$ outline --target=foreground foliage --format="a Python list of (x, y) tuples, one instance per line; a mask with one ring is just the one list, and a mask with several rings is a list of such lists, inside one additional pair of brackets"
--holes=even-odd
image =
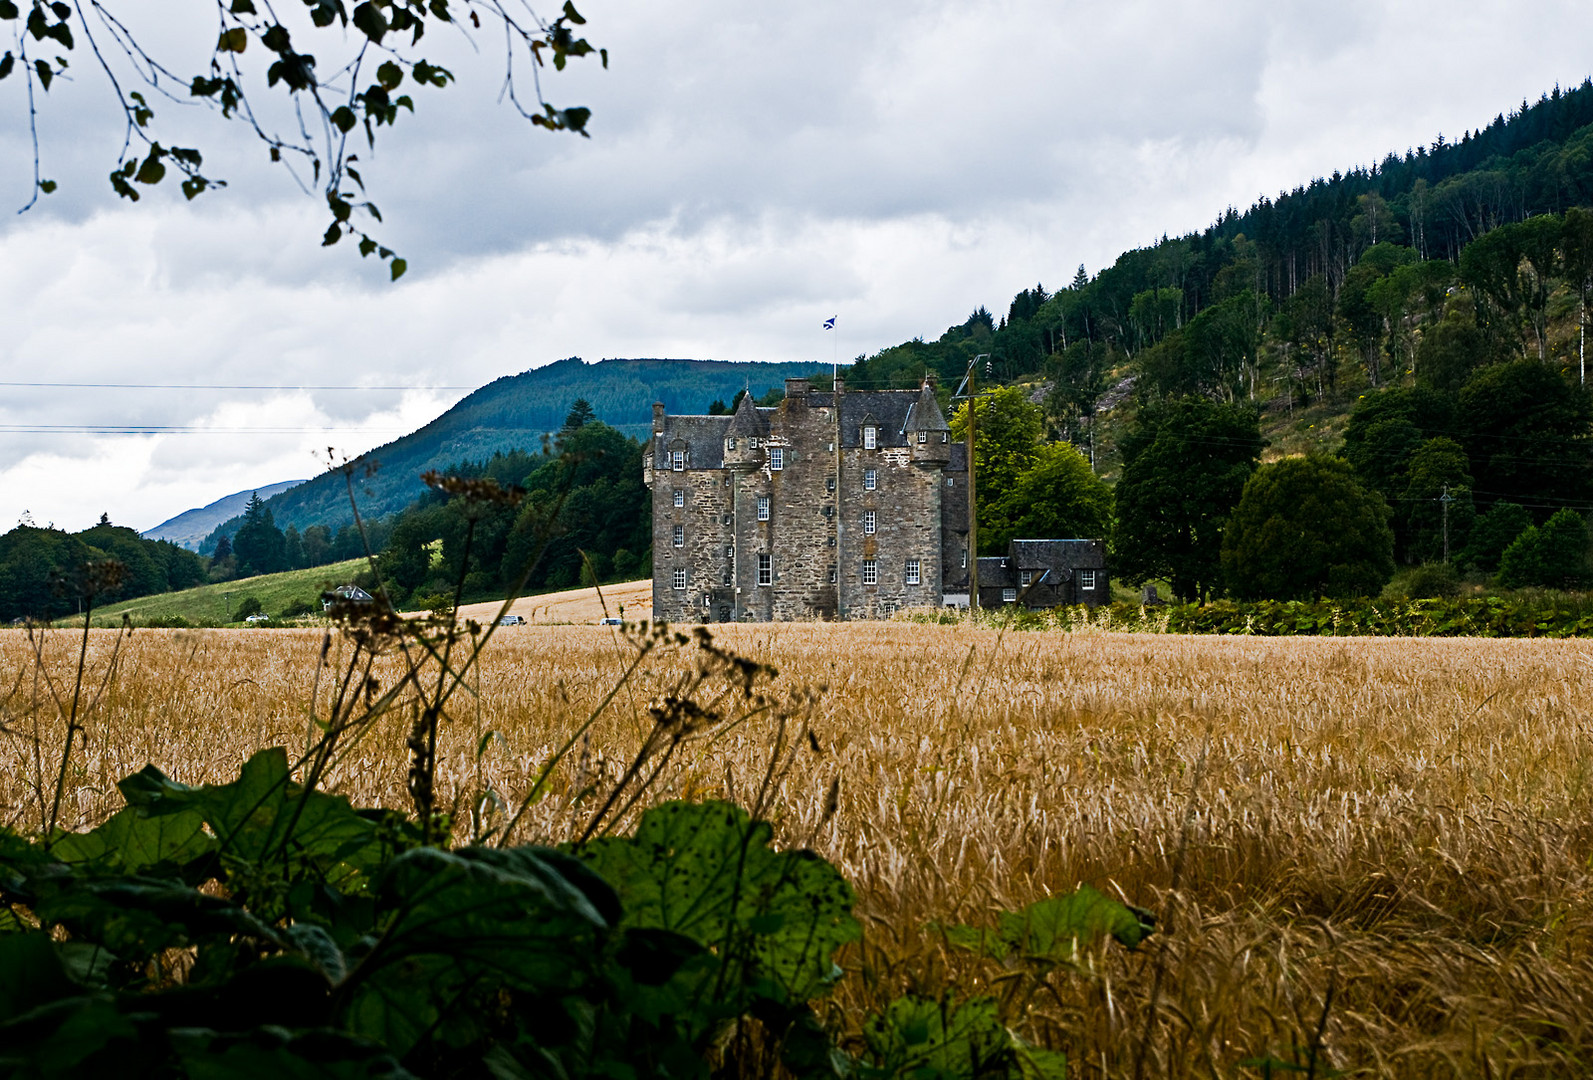
[[(632, 835), (562, 847), (427, 846), (419, 825), (395, 811), (364, 810), (293, 781), (283, 748), (256, 753), (233, 783), (188, 788), (149, 766), (118, 784), (128, 804), (96, 829), (30, 840), (0, 831), (0, 1068), (15, 1076), (361, 1077), (450, 1076), (696, 1076), (716, 1063), (744, 1072), (777, 1060), (794, 1076), (1063, 1076), (1064, 1056), (1024, 1045), (999, 1022), (993, 998), (953, 1003), (906, 996), (867, 1023), (868, 1039), (855, 1059), (836, 1044), (811, 1006), (843, 976), (835, 954), (860, 936), (852, 889), (831, 864), (808, 850), (774, 851), (770, 826), (729, 803), (665, 803), (643, 814)], [(1147, 929), (1131, 911), (1089, 889), (1074, 902), (1051, 904), (1040, 919), (1012, 916), (1026, 936), (1033, 921), (1048, 950), (1110, 934), (1134, 946)]]

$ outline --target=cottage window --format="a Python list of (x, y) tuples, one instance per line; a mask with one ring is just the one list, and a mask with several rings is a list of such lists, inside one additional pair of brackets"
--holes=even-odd
[(869, 586), (877, 585), (878, 581), (877, 559), (864, 559), (861, 564), (862, 585)]
[(870, 450), (876, 449), (877, 443), (877, 428), (871, 425), (863, 427), (862, 432), (862, 436), (863, 448)]
[(872, 510), (864, 511), (863, 520), (863, 530), (866, 536), (875, 534), (877, 520), (876, 511)]
[(672, 585), (674, 589), (683, 590), (687, 588), (687, 570), (683, 568), (677, 568), (673, 571), (672, 578)]
[(871, 491), (877, 489), (877, 469), (870, 468), (865, 470), (864, 475), (864, 489)]
[(759, 495), (757, 501), (757, 520), (762, 521), (768, 521), (770, 518), (770, 500), (768, 495)]
[(684, 532), (684, 524), (675, 524), (673, 527), (673, 546), (678, 547), (683, 547), (685, 539)]
[(681, 489), (675, 489), (673, 493), (673, 505), (678, 508), (684, 506), (685, 500), (685, 492)]
[(1016, 601), (1017, 597), (1017, 588), (1007, 587), (1002, 590), (1002, 599), (1004, 603), (1012, 603)]
[(905, 584), (915, 586), (920, 584), (921, 570), (921, 561), (917, 559), (907, 560), (905, 574)]
[(1096, 589), (1096, 571), (1092, 569), (1086, 569), (1079, 572), (1079, 583), (1081, 589), (1092, 590)]
[(1032, 578), (1032, 571), (1024, 570), (1020, 572), (1020, 585), (1026, 587), (1030, 585)]
[(758, 556), (757, 581), (758, 586), (772, 586), (772, 555), (768, 553), (760, 553)]
[(917, 440), (919, 444), (926, 444), (928, 441), (928, 432), (920, 429)]
[(771, 447), (769, 450), (769, 462), (771, 471), (779, 471), (783, 470), (784, 458), (784, 447)]
[(675, 450), (671, 452), (670, 460), (672, 471), (683, 471), (685, 466), (685, 454), (683, 450)]

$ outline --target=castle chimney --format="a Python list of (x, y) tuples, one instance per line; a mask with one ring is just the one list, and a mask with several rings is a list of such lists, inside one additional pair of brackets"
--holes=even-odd
[(652, 414), (653, 426), (655, 433), (661, 433), (665, 414), (665, 407), (663, 403), (659, 402), (655, 402), (652, 407)]
[(787, 399), (805, 397), (809, 391), (810, 385), (808, 378), (793, 378), (785, 379), (785, 394)]

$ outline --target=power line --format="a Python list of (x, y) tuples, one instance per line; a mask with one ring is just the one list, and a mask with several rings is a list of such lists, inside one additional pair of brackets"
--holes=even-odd
[(206, 427), (194, 425), (94, 425), (0, 424), (0, 434), (69, 434), (92, 435), (247, 435), (296, 434), (379, 434), (406, 433), (411, 429), (399, 428), (395, 429), (316, 427)]
[(339, 391), (387, 391), (410, 390), (455, 391), (473, 390), (479, 387), (459, 385), (395, 385), (310, 384), (174, 384), (103, 382), (0, 381), (0, 387), (13, 388), (118, 389), (172, 390)]

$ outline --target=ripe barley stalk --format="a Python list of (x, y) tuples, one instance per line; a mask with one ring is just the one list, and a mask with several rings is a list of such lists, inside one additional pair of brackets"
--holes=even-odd
[[(1146, 1076), (1258, 1076), (1241, 1062), (1266, 1060), (1380, 1076), (1580, 1075), (1593, 1063), (1593, 821), (1593, 700), (1584, 687), (1591, 647), (1576, 641), (1441, 639), (1246, 639), (1046, 632), (1005, 635), (981, 627), (890, 624), (716, 626), (716, 643), (779, 670), (774, 695), (827, 686), (805, 715), (815, 739), (785, 738), (802, 756), (768, 783), (765, 810), (785, 843), (813, 845), (857, 884), (867, 937), (850, 952), (834, 1019), (850, 1025), (903, 990), (999, 995), (1020, 1035), (1069, 1051), (1074, 1076), (1127, 1077), (1143, 1053)], [(769, 772), (772, 714), (678, 744), (640, 801), (608, 800), (613, 786), (654, 730), (649, 707), (669, 696), (689, 654), (661, 648), (599, 712), (635, 654), (605, 628), (533, 626), (492, 639), (479, 660), (480, 705), (438, 730), (434, 800), (465, 831), (482, 790), (523, 811), (511, 839), (553, 838), (665, 798), (747, 797)], [(103, 693), (74, 755), (59, 822), (70, 829), (100, 821), (119, 804), (114, 780), (151, 761), (184, 783), (223, 782), (259, 746), (301, 743), (322, 641), (314, 632), (138, 631), (121, 645), (118, 675)], [(1007, 968), (949, 947), (927, 922), (978, 922), (1083, 881), (1156, 912), (1171, 931), (1138, 952), (1099, 947), (1017, 989)], [(30, 722), (30, 650), (24, 633), (0, 631), (7, 697), (0, 718), (0, 821), (23, 828), (38, 810), (35, 755), (60, 760), (60, 731)], [(390, 715), (356, 745), (324, 783), (360, 803), (408, 807), (405, 717)], [(39, 661), (69, 684), (76, 642), (59, 633), (44, 641)], [(115, 635), (90, 633), (87, 679), (110, 664)], [(594, 711), (581, 741), (544, 776), (544, 767)], [(397, 674), (389, 657), (372, 671), (385, 686)]]

